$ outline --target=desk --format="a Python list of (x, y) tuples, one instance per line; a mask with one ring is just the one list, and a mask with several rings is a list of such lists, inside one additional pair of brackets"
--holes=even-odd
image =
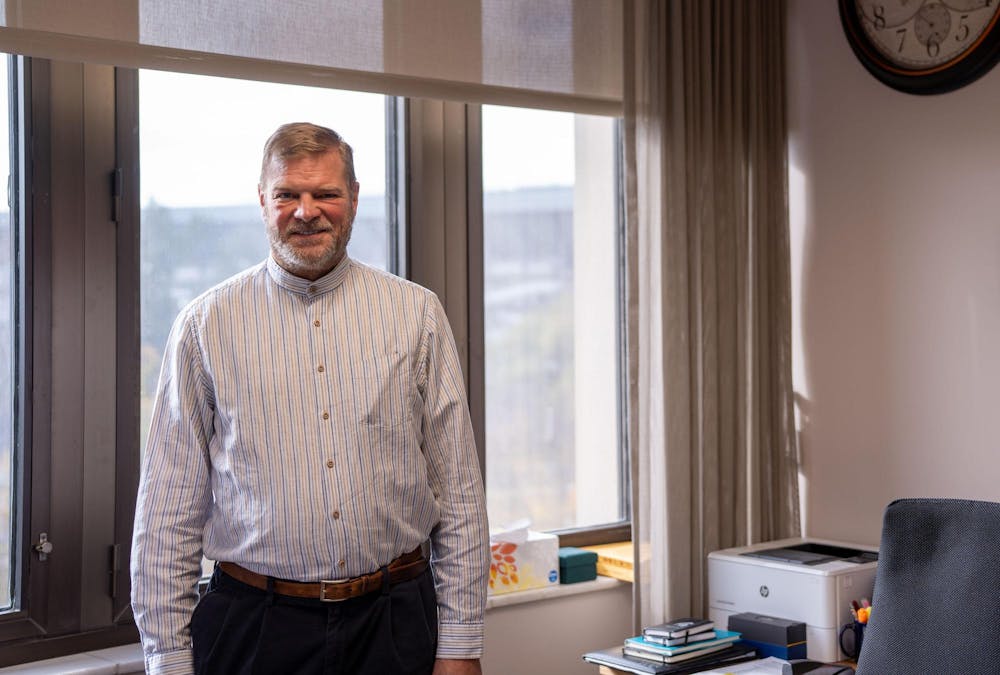
[[(598, 671), (599, 675), (634, 675), (626, 671), (619, 670), (605, 665), (598, 665), (599, 670)], [(836, 665), (847, 666), (855, 669), (857, 665), (855, 661), (844, 660), (846, 661), (839, 661), (830, 665)]]

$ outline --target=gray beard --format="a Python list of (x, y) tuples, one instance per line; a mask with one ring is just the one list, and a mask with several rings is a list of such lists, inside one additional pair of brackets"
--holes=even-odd
[[(302, 272), (327, 272), (334, 266), (334, 262), (346, 251), (346, 247), (350, 240), (353, 228), (353, 214), (348, 223), (347, 235), (343, 249), (333, 246), (324, 250), (317, 255), (303, 255), (301, 251), (282, 238), (278, 232), (268, 227), (268, 236), (274, 257), (279, 264), (290, 272), (299, 276), (303, 276)], [(331, 225), (325, 218), (321, 218), (308, 225), (299, 221), (291, 228), (291, 232), (310, 229), (309, 225), (317, 225), (333, 229)]]

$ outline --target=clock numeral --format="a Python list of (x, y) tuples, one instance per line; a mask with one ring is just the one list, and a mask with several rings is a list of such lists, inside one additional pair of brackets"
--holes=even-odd
[(940, 44), (935, 41), (929, 41), (926, 46), (927, 50), (928, 56), (932, 58), (936, 57), (940, 51)]
[(960, 42), (964, 42), (968, 37), (970, 33), (970, 27), (964, 22), (968, 18), (968, 14), (961, 14), (960, 17), (959, 26), (959, 30), (956, 36), (956, 40)]
[(886, 28), (885, 9), (884, 5), (873, 5), (872, 10), (874, 21), (874, 26), (878, 31)]
[(900, 37), (899, 41), (898, 52), (902, 53), (904, 45), (907, 32), (907, 28), (901, 28), (896, 30), (896, 34)]

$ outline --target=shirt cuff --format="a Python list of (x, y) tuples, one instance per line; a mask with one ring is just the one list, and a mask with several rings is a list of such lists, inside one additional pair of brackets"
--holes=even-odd
[(145, 658), (146, 671), (147, 675), (193, 675), (193, 655), (191, 649), (186, 649), (162, 653), (147, 654)]
[(438, 642), (436, 658), (443, 659), (478, 659), (482, 657), (484, 638), (484, 623), (441, 623), (439, 625)]

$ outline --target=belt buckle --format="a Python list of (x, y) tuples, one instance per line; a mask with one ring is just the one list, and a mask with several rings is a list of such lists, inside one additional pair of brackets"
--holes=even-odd
[(350, 583), (351, 579), (343, 579), (339, 580), (320, 580), (320, 600), (324, 602), (341, 602), (350, 599), (350, 596), (341, 598), (332, 597), (327, 597), (327, 589), (333, 587)]

